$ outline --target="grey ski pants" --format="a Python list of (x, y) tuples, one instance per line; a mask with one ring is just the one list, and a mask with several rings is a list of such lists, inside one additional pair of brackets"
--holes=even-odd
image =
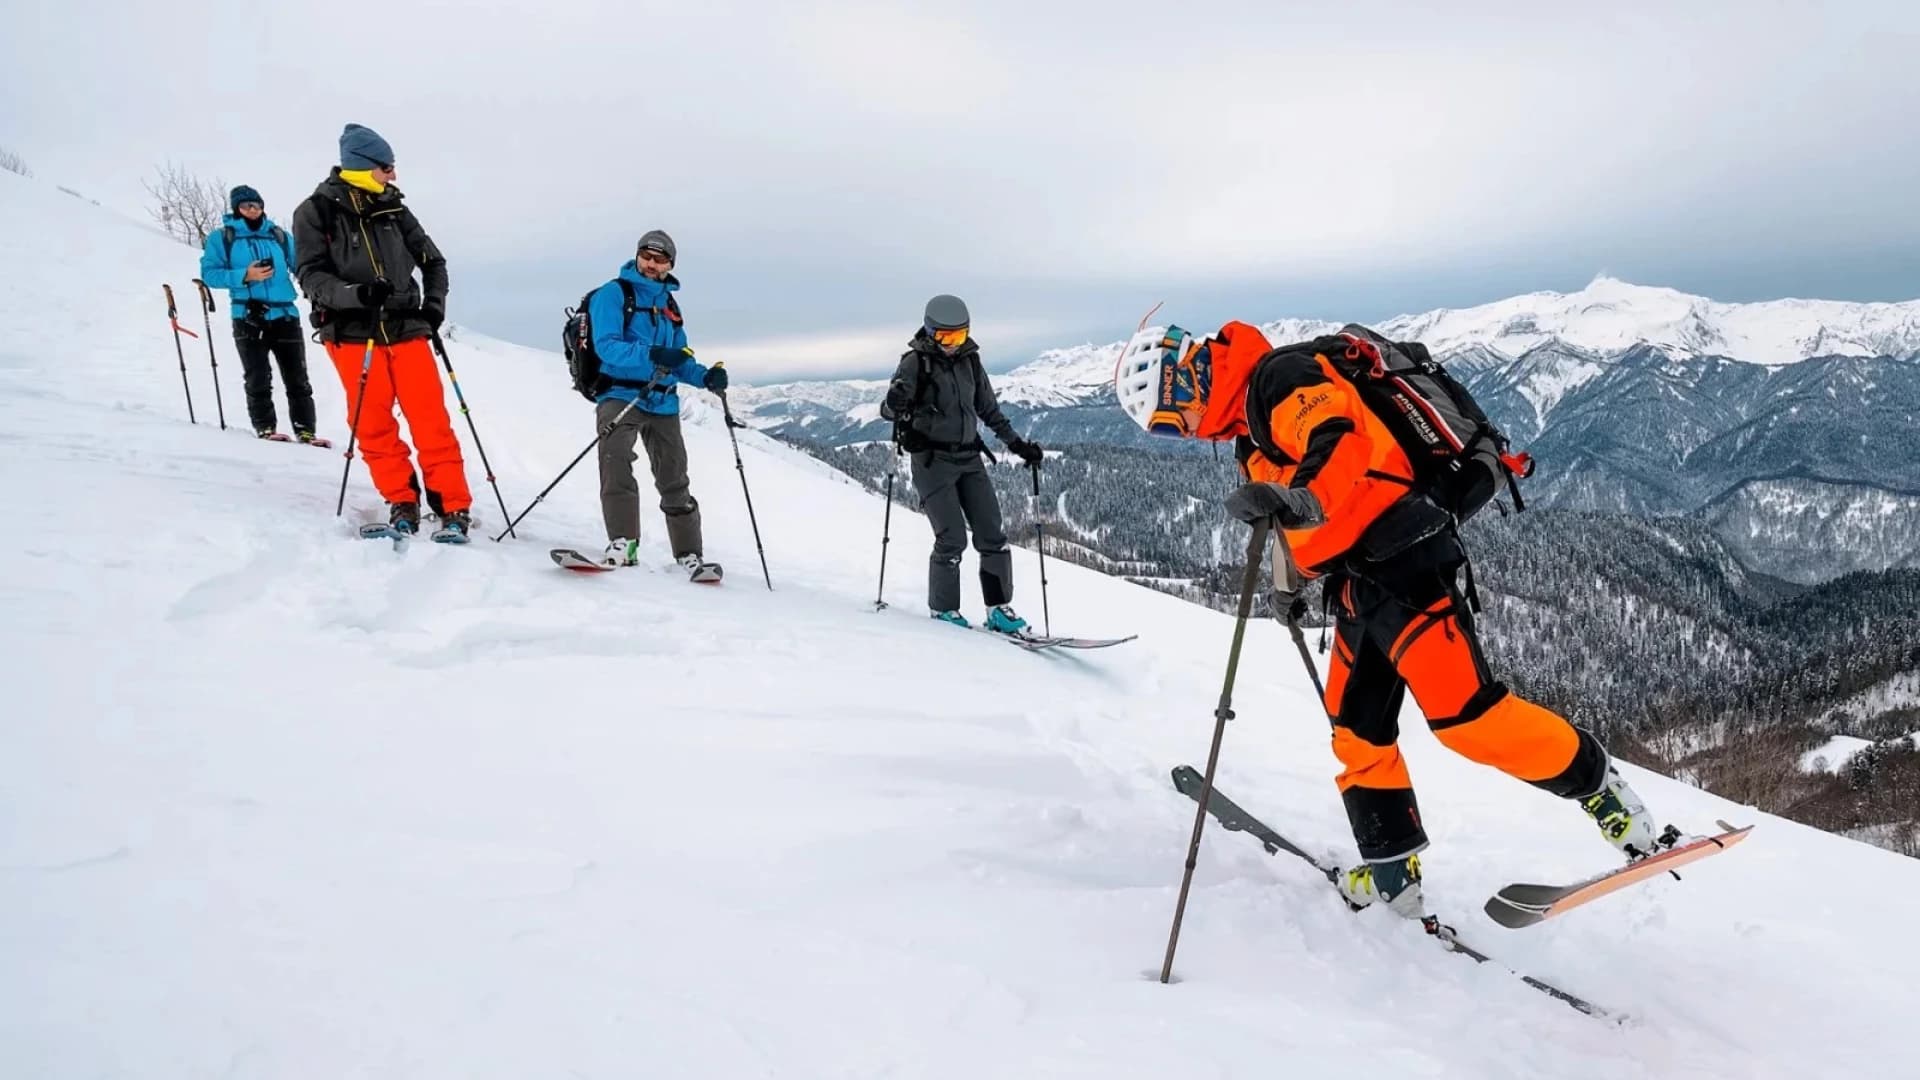
[[(641, 535), (639, 489), (633, 468), (636, 441), (645, 449), (665, 520), (673, 557), (704, 554), (699, 506), (690, 492), (688, 461), (679, 416), (647, 413), (635, 407), (628, 412), (600, 442), (598, 449), (602, 511), (608, 539), (638, 539)], [(596, 405), (596, 425), (602, 429), (619, 415), (627, 403), (612, 398)]]
[(953, 453), (930, 451), (912, 454), (912, 479), (935, 536), (929, 567), (929, 608), (934, 611), (958, 610), (961, 602), (960, 564), (971, 528), (973, 545), (980, 557), (979, 574), (983, 598), (988, 607), (1011, 602), (1013, 587), (1011, 559), (997, 499), (979, 452)]

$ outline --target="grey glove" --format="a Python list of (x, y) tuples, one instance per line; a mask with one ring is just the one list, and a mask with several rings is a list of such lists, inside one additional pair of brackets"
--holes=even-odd
[(1225, 507), (1229, 516), (1249, 524), (1266, 519), (1275, 519), (1283, 529), (1295, 529), (1321, 524), (1326, 518), (1317, 498), (1306, 488), (1289, 488), (1267, 482), (1252, 482), (1242, 485), (1226, 498)]

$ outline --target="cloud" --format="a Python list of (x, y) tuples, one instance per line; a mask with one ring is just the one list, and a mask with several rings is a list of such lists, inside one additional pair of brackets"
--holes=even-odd
[[(83, 0), (37, 7), (28, 31), (0, 38), (1, 135), (46, 177), (138, 212), (140, 174), (163, 158), (266, 191), (270, 212), (284, 217), (326, 172), (345, 121), (370, 124), (394, 143), (409, 201), (450, 259), (458, 317), (486, 331), (550, 346), (557, 311), (616, 268), (645, 228), (667, 227), (680, 243), (690, 316), (707, 336), (730, 341), (854, 341), (940, 291), (960, 291), (981, 311), (1038, 324), (1093, 328), (1168, 293), (1271, 294), (1270, 318), (1302, 291), (1352, 306), (1383, 294), (1376, 281), (1423, 282), (1435, 298), (1499, 276), (1526, 288), (1578, 284), (1603, 262), (1700, 290), (1843, 253), (1920, 247), (1910, 196), (1920, 178), (1920, 144), (1904, 136), (1920, 109), (1920, 81), (1898, 77), (1920, 25), (1920, 5), (1875, 1), (1839, 6), (1716, 0), (1664, 5), (1190, 3), (914, 2), (830, 4), (576, 0), (535, 10), (507, 0), (387, 3), (360, 67), (328, 33), (340, 9), (318, 0), (187, 0), (163, 6)], [(1856, 263), (1857, 281), (1892, 283), (1906, 265)]]

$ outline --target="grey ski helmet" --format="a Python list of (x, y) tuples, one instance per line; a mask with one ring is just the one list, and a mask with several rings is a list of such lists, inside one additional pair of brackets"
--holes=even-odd
[(924, 324), (929, 331), (962, 329), (970, 326), (969, 312), (964, 302), (956, 296), (941, 293), (929, 300), (925, 309)]

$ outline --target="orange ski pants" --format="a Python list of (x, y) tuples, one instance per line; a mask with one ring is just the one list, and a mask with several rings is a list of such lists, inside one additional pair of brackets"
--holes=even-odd
[[(388, 503), (424, 501), (438, 515), (468, 509), (472, 502), (460, 447), (450, 422), (439, 369), (427, 339), (414, 339), (387, 345), (374, 344), (355, 436), (376, 488)], [(345, 389), (351, 425), (368, 344), (342, 341), (325, 346)], [(422, 492), (395, 414), (396, 403), (405, 418), (426, 479)]]
[(1335, 619), (1334, 648), (1327, 676), (1325, 705), (1333, 724), (1332, 747), (1343, 768), (1336, 778), (1362, 857), (1372, 862), (1399, 858), (1425, 848), (1427, 841), (1407, 767), (1398, 746), (1398, 715), (1409, 688), (1435, 737), (1454, 751), (1564, 798), (1586, 796), (1602, 786), (1608, 758), (1598, 741), (1557, 714), (1512, 693), (1490, 673), (1467, 607), (1454, 584), (1455, 566), (1411, 571), (1386, 582), (1341, 573), (1327, 581), (1328, 601)]

